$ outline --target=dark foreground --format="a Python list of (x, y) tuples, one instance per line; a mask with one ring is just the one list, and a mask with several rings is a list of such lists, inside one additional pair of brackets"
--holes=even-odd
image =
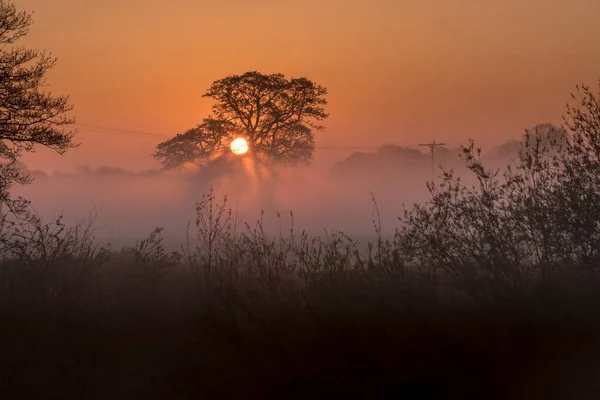
[[(510, 291), (490, 286), (485, 296), (472, 298), (426, 273), (323, 273), (321, 278), (297, 291), (281, 277), (249, 281), (248, 276), (237, 285), (223, 273), (210, 284), (175, 266), (165, 273), (119, 256), (118, 265), (60, 275), (31, 270), (26, 275), (8, 267), (3, 268), (0, 340), (0, 399), (92, 399), (309, 398), (538, 399), (597, 399), (600, 392), (600, 284), (593, 276), (583, 279), (563, 278)], [(268, 288), (268, 281), (279, 285)]]

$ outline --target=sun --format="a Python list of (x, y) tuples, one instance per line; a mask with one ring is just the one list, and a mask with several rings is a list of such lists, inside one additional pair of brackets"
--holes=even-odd
[(236, 138), (236, 139), (232, 141), (230, 147), (232, 152), (236, 155), (242, 155), (248, 152), (249, 148), (248, 144), (246, 140), (242, 138)]

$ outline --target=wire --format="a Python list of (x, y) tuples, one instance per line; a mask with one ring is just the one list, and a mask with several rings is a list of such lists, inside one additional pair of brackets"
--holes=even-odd
[(133, 131), (120, 130), (116, 130), (105, 128), (97, 128), (78, 124), (74, 124), (74, 127), (80, 131), (91, 132), (103, 133), (108, 134), (128, 137), (150, 139), (159, 140), (163, 140), (168, 138), (168, 136), (164, 135), (137, 132)]
[(376, 146), (355, 146), (351, 147), (343, 146), (316, 146), (315, 149), (322, 150), (360, 150), (373, 149), (377, 149), (380, 147)]
[[(170, 135), (156, 133), (133, 130), (122, 128), (102, 126), (98, 125), (83, 123), (77, 123), (72, 125), (80, 131), (100, 133), (136, 138), (147, 139), (162, 140), (170, 138)], [(363, 150), (375, 150), (380, 148), (382, 146), (316, 146), (315, 150), (343, 151), (354, 150), (352, 151)], [(413, 147), (418, 147), (418, 143), (413, 145), (407, 145), (401, 146), (406, 148)]]
[(86, 129), (94, 129), (106, 131), (119, 132), (128, 133), (136, 135), (154, 136), (159, 137), (166, 137), (166, 135), (162, 134), (132, 130), (121, 128), (110, 127), (88, 124), (81, 124), (77, 123), (73, 125)]

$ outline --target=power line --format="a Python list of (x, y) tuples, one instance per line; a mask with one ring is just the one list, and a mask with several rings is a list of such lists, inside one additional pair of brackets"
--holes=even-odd
[(97, 130), (88, 128), (80, 128), (79, 131), (94, 132), (107, 134), (114, 135), (129, 137), (133, 138), (148, 139), (156, 140), (159, 139), (163, 139), (167, 137), (143, 136), (145, 135), (134, 135), (126, 133), (101, 130)]
[[(84, 123), (77, 123), (72, 125), (80, 131), (99, 133), (103, 133), (120, 136), (144, 139), (165, 140), (173, 136), (171, 135), (141, 131), (122, 128), (97, 125)], [(372, 150), (378, 150), (381, 146), (316, 146), (314, 150), (345, 151)], [(401, 146), (407, 148), (420, 146), (420, 144), (413, 144)]]
[(88, 124), (75, 123), (74, 126), (79, 127), (86, 129), (90, 129), (107, 131), (127, 133), (137, 135), (153, 136), (160, 137), (166, 137), (166, 135), (157, 133), (140, 131), (121, 128), (101, 126), (98, 125)]
[(360, 150), (373, 149), (377, 149), (380, 147), (376, 146), (317, 146), (316, 149), (321, 150)]
[(74, 124), (73, 126), (81, 131), (94, 132), (116, 135), (131, 137), (151, 139), (156, 139), (163, 140), (169, 137), (163, 134), (151, 133), (147, 132), (133, 131), (119, 128), (115, 128), (103, 127), (85, 124)]

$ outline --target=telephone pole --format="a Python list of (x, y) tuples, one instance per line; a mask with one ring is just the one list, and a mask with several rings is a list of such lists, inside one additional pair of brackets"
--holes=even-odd
[(428, 147), (430, 148), (431, 156), (432, 177), (432, 182), (435, 181), (435, 172), (434, 155), (434, 151), (436, 147), (446, 145), (446, 143), (436, 143), (434, 139), (431, 143), (419, 144), (419, 146)]

